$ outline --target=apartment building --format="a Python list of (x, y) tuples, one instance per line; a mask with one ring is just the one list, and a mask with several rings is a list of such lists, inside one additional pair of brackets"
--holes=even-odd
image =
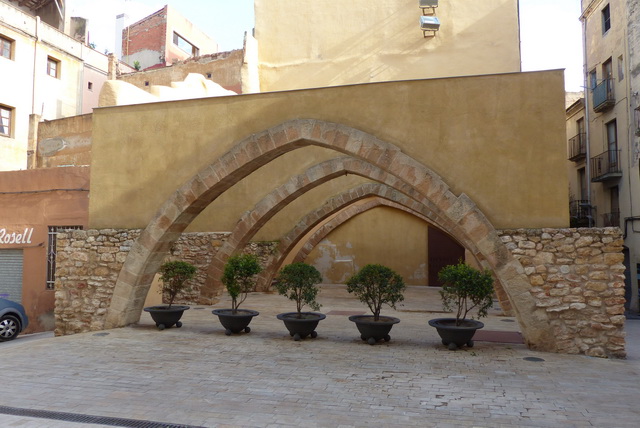
[(638, 274), (640, 270), (640, 176), (639, 172), (640, 142), (640, 99), (638, 95), (640, 88), (640, 3), (636, 0), (615, 1), (607, 0), (582, 0), (582, 14), (580, 18), (583, 24), (585, 79), (585, 98), (567, 108), (568, 158), (572, 165), (569, 172), (572, 223), (577, 226), (618, 227), (622, 229), (625, 242), (626, 272), (626, 308), (638, 312)]
[[(128, 64), (141, 70), (169, 66), (176, 62), (206, 54), (213, 54), (218, 52), (218, 46), (215, 41), (181, 15), (172, 7), (166, 4), (163, 8), (122, 30), (121, 46), (122, 60)], [(117, 28), (123, 28), (126, 15), (122, 14), (118, 16)]]
[(35, 135), (29, 135), (30, 120), (52, 120), (91, 112), (98, 102), (98, 96), (103, 83), (108, 79), (109, 60), (107, 56), (86, 45), (87, 20), (65, 16), (64, 2), (56, 0), (22, 1), (0, 0), (0, 78), (3, 84), (0, 93), (0, 171), (27, 169), (30, 161), (34, 165)]

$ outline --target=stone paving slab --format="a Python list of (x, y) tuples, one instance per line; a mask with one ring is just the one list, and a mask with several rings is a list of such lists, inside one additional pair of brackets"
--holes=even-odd
[[(418, 426), (449, 427), (472, 426), (495, 427), (637, 427), (640, 416), (636, 399), (640, 377), (640, 355), (630, 352), (628, 360), (613, 360), (530, 351), (523, 345), (476, 341), (476, 347), (452, 352), (442, 346), (435, 330), (427, 326), (428, 319), (443, 315), (427, 311), (440, 305), (431, 293), (411, 289), (405, 306), (382, 312), (402, 319), (391, 331), (392, 341), (371, 346), (360, 340), (354, 324), (344, 315), (330, 315), (319, 325), (317, 338), (293, 342), (275, 314), (292, 310), (294, 304), (275, 294), (255, 293), (242, 306), (262, 312), (252, 322), (252, 333), (227, 337), (210, 309), (229, 306), (226, 297), (213, 307), (196, 306), (184, 313), (184, 327), (158, 331), (146, 312), (138, 326), (55, 338), (45, 336), (35, 341), (22, 336), (13, 342), (0, 343), (0, 367), (4, 394), (0, 395), (0, 406), (45, 410), (209, 427), (303, 427)], [(339, 288), (324, 287), (321, 295), (322, 311), (363, 311), (363, 305)], [(95, 426), (0, 414), (0, 426), (24, 427)], [(486, 329), (518, 330), (516, 322), (495, 312), (486, 321)], [(628, 321), (634, 335), (640, 332), (640, 321)], [(526, 361), (525, 357), (536, 357), (545, 361)]]

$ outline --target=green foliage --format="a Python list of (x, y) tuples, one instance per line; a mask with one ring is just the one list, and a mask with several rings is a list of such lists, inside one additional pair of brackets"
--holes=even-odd
[(376, 264), (369, 264), (364, 267), (347, 281), (347, 291), (356, 295), (360, 301), (366, 303), (373, 314), (375, 321), (379, 320), (380, 313), (382, 305), (386, 304), (395, 309), (395, 304), (404, 300), (403, 292), (406, 288), (402, 277), (391, 269), (382, 265)]
[(197, 270), (195, 266), (187, 262), (181, 261), (169, 261), (160, 266), (160, 272), (161, 274), (160, 279), (163, 283), (163, 287), (161, 288), (160, 292), (168, 295), (169, 303), (170, 308), (177, 294), (182, 291), (187, 291), (190, 287), (185, 283), (194, 277)]
[(141, 67), (141, 66), (140, 62), (136, 60), (135, 62), (134, 60), (133, 66), (136, 71), (140, 71)]
[(478, 318), (487, 316), (489, 308), (493, 305), (493, 278), (489, 270), (480, 271), (468, 265), (461, 261), (455, 265), (449, 265), (440, 270), (437, 277), (444, 283), (440, 292), (443, 302), (443, 306), (446, 311), (456, 311), (456, 325), (460, 325), (461, 321), (467, 317), (468, 312), (477, 307), (477, 316)]
[(234, 314), (240, 305), (246, 300), (248, 293), (254, 290), (256, 281), (255, 276), (262, 271), (257, 256), (245, 254), (230, 257), (226, 263), (221, 281), (225, 286), (232, 300), (232, 307)]
[(315, 300), (319, 290), (316, 285), (321, 282), (322, 277), (319, 271), (313, 266), (303, 263), (294, 263), (286, 266), (279, 272), (274, 285), (279, 294), (283, 295), (292, 300), (296, 301), (296, 306), (299, 318), (301, 315), (301, 310), (304, 305), (308, 305), (313, 310), (319, 310), (321, 305)]

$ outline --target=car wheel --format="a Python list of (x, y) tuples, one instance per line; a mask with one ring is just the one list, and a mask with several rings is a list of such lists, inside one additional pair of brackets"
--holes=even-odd
[(4, 315), (0, 320), (0, 341), (7, 341), (15, 339), (20, 331), (20, 325), (19, 321), (15, 316), (11, 315)]

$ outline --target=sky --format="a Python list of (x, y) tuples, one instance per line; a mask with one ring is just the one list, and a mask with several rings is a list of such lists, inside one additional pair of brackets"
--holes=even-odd
[[(162, 8), (165, 4), (169, 4), (192, 23), (218, 42), (220, 52), (241, 48), (245, 31), (251, 31), (254, 24), (253, 0), (69, 0), (67, 4), (73, 16), (81, 16), (89, 19), (90, 42), (96, 43), (96, 49), (102, 52), (113, 52), (115, 44), (115, 16), (125, 12), (129, 17), (129, 25)], [(565, 69), (565, 89), (572, 92), (581, 91), (583, 86), (582, 43), (580, 16), (580, 0), (520, 0), (520, 19), (522, 70), (527, 71), (554, 69)]]

